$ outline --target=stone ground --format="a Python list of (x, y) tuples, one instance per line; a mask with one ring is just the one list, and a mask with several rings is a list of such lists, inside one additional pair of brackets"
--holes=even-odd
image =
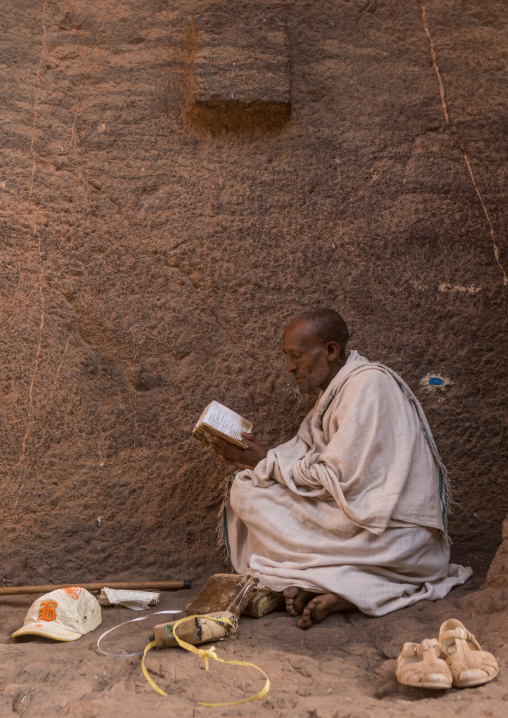
[[(207, 674), (200, 658), (176, 649), (150, 653), (146, 661), (152, 677), (170, 696), (166, 698), (154, 693), (142, 674), (140, 657), (121, 659), (98, 654), (95, 643), (103, 631), (131, 618), (152, 613), (155, 609), (137, 614), (126, 608), (104, 608), (102, 627), (74, 643), (58, 643), (38, 638), (11, 639), (9, 634), (21, 625), (33, 597), (23, 596), (0, 598), (1, 716), (70, 716), (82, 718), (117, 716), (132, 718), (158, 714), (188, 718), (196, 716), (262, 716), (310, 718), (365, 718), (372, 715), (387, 718), (402, 713), (408, 718), (425, 718), (439, 714), (443, 717), (474, 715), (489, 717), (506, 716), (508, 707), (508, 612), (476, 613), (474, 607), (487, 592), (475, 592), (484, 577), (477, 573), (466, 585), (453, 591), (446, 599), (435, 603), (423, 602), (405, 610), (380, 618), (371, 618), (354, 611), (329, 617), (324, 623), (302, 632), (285, 612), (277, 612), (261, 619), (242, 617), (238, 633), (216, 647), (218, 655), (226, 659), (251, 661), (267, 671), (272, 686), (264, 699), (234, 707), (209, 708), (196, 706), (198, 700), (215, 702), (240, 700), (261, 690), (264, 680), (250, 669), (212, 664)], [(452, 616), (460, 619), (477, 637), (484, 649), (493, 652), (500, 665), (500, 674), (494, 682), (477, 688), (440, 692), (400, 686), (395, 678), (395, 660), (404, 642), (437, 636), (440, 624)], [(106, 637), (100, 647), (111, 652), (136, 652), (146, 645), (152, 626), (165, 618), (155, 615), (146, 621), (134, 623)], [(189, 591), (163, 593), (158, 609), (181, 609), (203, 584), (204, 577)]]

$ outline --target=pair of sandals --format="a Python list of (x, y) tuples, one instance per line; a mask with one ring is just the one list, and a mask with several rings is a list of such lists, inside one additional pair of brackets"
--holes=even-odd
[(452, 687), (472, 687), (481, 685), (494, 679), (499, 674), (499, 666), (494, 656), (490, 653), (483, 651), (475, 637), (457, 619), (449, 619), (442, 624), (438, 639), (426, 639), (419, 643), (405, 643), (397, 660), (396, 676), (399, 682), (405, 685), (431, 689), (446, 689)]

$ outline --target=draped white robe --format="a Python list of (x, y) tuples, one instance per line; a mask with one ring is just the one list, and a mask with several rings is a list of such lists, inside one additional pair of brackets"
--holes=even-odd
[(234, 480), (226, 513), (226, 539), (232, 563), (238, 573), (256, 576), (265, 585), (278, 592), (295, 585), (317, 593), (334, 592), (367, 613), (376, 617), (423, 600), (443, 599), (453, 586), (463, 583), (472, 573), (471, 569), (449, 563), (449, 547), (443, 536), (443, 510), (439, 486), (439, 465), (430, 447), (432, 436), (420, 405), (399, 377), (382, 365), (372, 364), (354, 350), (301, 425), (296, 437), (270, 451), (254, 470), (239, 471)]

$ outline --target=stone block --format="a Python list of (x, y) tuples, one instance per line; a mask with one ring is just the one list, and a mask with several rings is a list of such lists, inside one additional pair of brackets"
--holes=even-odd
[(503, 540), (489, 568), (487, 576), (487, 588), (508, 588), (508, 515), (503, 523), (502, 532)]
[(267, 130), (281, 127), (289, 120), (291, 109), (289, 43), (285, 27), (279, 22), (243, 21), (239, 18), (232, 20), (220, 13), (204, 18), (194, 19), (190, 27), (189, 58), (191, 70), (191, 96), (189, 116), (194, 123), (215, 131), (251, 129)]

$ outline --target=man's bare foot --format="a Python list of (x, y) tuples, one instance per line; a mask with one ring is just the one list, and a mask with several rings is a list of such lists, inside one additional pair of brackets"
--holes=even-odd
[(315, 594), (303, 610), (301, 619), (298, 621), (297, 626), (303, 629), (309, 628), (312, 624), (321, 622), (332, 613), (351, 608), (352, 604), (343, 598), (333, 593)]
[(300, 587), (291, 586), (284, 590), (283, 594), (286, 600), (286, 609), (291, 616), (296, 616), (301, 614), (312, 596), (317, 595)]

